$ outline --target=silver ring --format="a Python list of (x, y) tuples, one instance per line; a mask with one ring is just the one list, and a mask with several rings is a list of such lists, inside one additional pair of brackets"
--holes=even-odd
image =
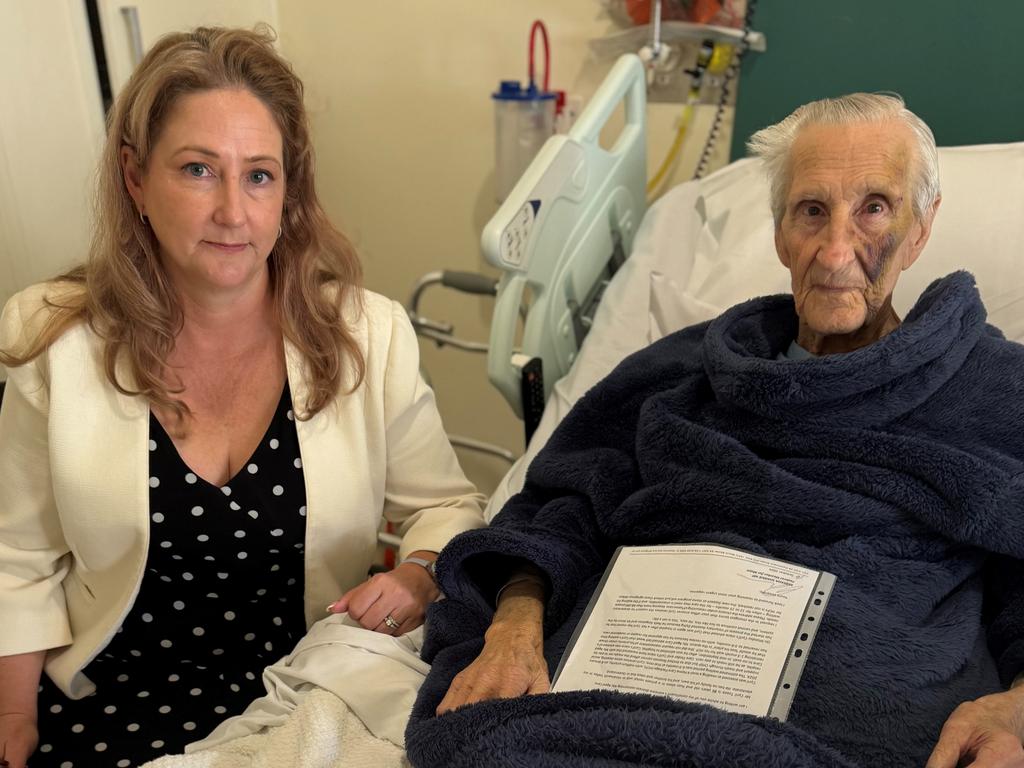
[(399, 628), (400, 624), (401, 623), (396, 620), (389, 614), (382, 620), (390, 629), (395, 630)]

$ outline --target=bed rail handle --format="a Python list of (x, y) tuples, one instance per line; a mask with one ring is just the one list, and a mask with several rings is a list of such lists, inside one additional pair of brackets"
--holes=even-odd
[(598, 143), (601, 132), (620, 103), (624, 101), (626, 127), (637, 127), (642, 133), (645, 119), (646, 99), (646, 78), (641, 60), (635, 55), (623, 55), (616, 63), (600, 87), (602, 98), (593, 98), (588, 108), (584, 109), (569, 133), (570, 138), (585, 143), (593, 144)]
[(441, 274), (441, 284), (446, 287), (452, 288), (465, 293), (494, 296), (497, 291), (498, 280), (490, 276), (478, 273), (453, 270), (444, 270)]

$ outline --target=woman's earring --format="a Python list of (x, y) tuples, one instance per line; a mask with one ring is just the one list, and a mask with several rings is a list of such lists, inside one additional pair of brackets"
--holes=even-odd
[(279, 225), (279, 229), (277, 237), (279, 239), (281, 238), (283, 231), (283, 227)]
[(147, 225), (147, 221), (142, 211), (140, 209), (139, 211), (139, 216), (140, 220), (144, 226)]

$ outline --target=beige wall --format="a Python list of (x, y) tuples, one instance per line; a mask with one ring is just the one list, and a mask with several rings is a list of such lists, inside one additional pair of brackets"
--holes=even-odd
[[(250, 28), (258, 22), (265, 22), (274, 27), (278, 25), (277, 0), (166, 0), (133, 0), (129, 3), (119, 0), (98, 0), (97, 7), (103, 33), (109, 79), (114, 93), (118, 92), (128, 80), (137, 63), (132, 46), (132, 33), (124, 12), (133, 9), (138, 22), (138, 32), (143, 50), (148, 50), (162, 36), (173, 31), (181, 31), (200, 26), (224, 25)], [(82, 0), (70, 0), (83, 6)]]
[[(592, 60), (587, 41), (616, 29), (597, 0), (448, 0), (428, 3), (421, 0), (392, 0), (386, 3), (334, 2), (330, 0), (287, 0), (278, 4), (281, 47), (305, 82), (318, 156), (318, 188), (330, 216), (354, 239), (362, 255), (368, 287), (404, 302), (418, 275), (443, 268), (490, 272), (479, 254), (479, 232), (493, 212), (493, 108), (489, 96), (500, 79), (525, 78), (528, 32), (535, 17), (545, 20), (552, 46), (551, 86), (589, 97), (614, 60)], [(431, 342), (422, 341), (424, 365), (435, 388), (447, 429), (522, 452), (522, 425), (487, 381), (484, 358), (448, 348), (437, 350)], [(453, 322), (459, 335), (486, 341), (491, 302), (438, 289), (428, 294), (420, 310), (428, 316)], [(649, 165), (657, 168), (671, 141), (679, 105), (650, 106)], [(505, 471), (503, 463), (462, 452), (463, 467), (485, 492), (490, 490)], [(690, 143), (676, 178), (688, 178), (701, 141)], [(706, 109), (698, 117), (693, 133), (700, 135), (711, 114)]]
[(91, 231), (91, 206), (94, 170), (103, 138), (103, 116), (84, 3), (71, 0), (37, 0), (33, 2), (0, 1), (0, 113), (0, 306), (16, 291), (61, 272), (85, 258)]

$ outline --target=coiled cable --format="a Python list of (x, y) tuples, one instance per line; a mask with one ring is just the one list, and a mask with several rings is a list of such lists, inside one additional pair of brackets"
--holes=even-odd
[(752, 21), (758, 0), (747, 0), (747, 6), (744, 18), (743, 36), (734, 53), (724, 76), (720, 95), (708, 137), (694, 173), (694, 179), (700, 179), (707, 173), (712, 153), (721, 130), (726, 106), (731, 93), (731, 85), (738, 77), (743, 57), (749, 46), (748, 40), (752, 27)]

